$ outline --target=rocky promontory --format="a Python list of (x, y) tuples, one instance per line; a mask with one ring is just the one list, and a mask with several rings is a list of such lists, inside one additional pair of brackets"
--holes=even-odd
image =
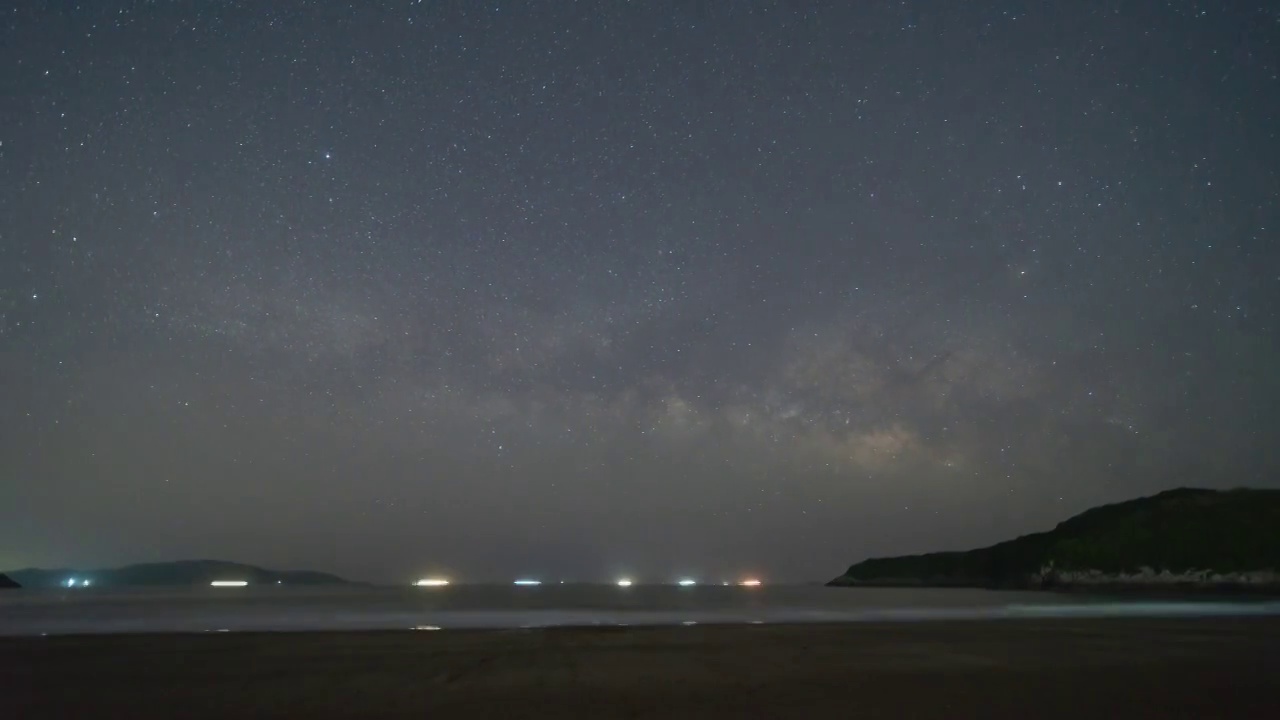
[(1149, 497), (1093, 508), (1063, 522), (1050, 531), (1028, 535), (980, 549), (864, 560), (827, 584), (834, 586), (907, 586), (1048, 589), (1280, 591), (1280, 490), (1240, 489), (1226, 491), (1180, 488)]

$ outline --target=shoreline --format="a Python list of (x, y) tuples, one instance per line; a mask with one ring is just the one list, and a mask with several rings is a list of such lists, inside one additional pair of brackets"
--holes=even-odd
[(314, 717), (613, 717), (806, 717), (830, 713), (858, 717), (1259, 717), (1280, 714), (1280, 697), (1271, 688), (1280, 672), (1280, 617), (1024, 619), (883, 623), (478, 630), (94, 635), (0, 638), (0, 656), (15, 659), (0, 671), (14, 717)]
[(0, 637), (69, 637), (227, 633), (332, 633), (399, 632), (418, 629), (477, 630), (738, 627), (768, 626), (823, 627), (893, 624), (941, 624), (961, 622), (997, 622), (1022, 620), (1165, 619), (1270, 617), (1280, 621), (1280, 602), (1262, 597), (1249, 601), (1238, 598), (1152, 598), (1150, 603), (1122, 597), (1090, 598), (1075, 603), (1065, 596), (1058, 602), (1018, 602), (1018, 597), (1000, 605), (869, 605), (858, 608), (835, 608), (744, 606), (711, 609), (555, 608), (503, 607), (468, 609), (412, 607), (374, 609), (319, 603), (282, 602), (275, 604), (232, 603), (221, 608), (200, 602), (188, 609), (168, 602), (142, 614), (133, 602), (79, 605), (74, 603), (38, 603), (0, 607)]
[(856, 580), (842, 581), (838, 578), (824, 584), (824, 587), (842, 589), (877, 588), (924, 589), (960, 589), (1035, 592), (1070, 595), (1102, 595), (1113, 594), (1140, 597), (1194, 597), (1219, 596), (1225, 598), (1240, 598), (1261, 597), (1280, 598), (1280, 585), (1231, 583), (1214, 584), (1192, 583), (1136, 583), (1114, 582), (1084, 583), (1057, 583), (1053, 584), (1033, 583), (1017, 584), (945, 583), (905, 580), (868, 581)]

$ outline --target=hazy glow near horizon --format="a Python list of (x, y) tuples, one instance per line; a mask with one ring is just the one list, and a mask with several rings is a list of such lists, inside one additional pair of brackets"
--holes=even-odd
[(247, 581), (241, 580), (225, 580), (221, 581), (213, 581), (209, 584), (213, 587), (243, 587), (248, 585)]
[(536, 586), (541, 584), (540, 580), (521, 579), (514, 581), (514, 585), (527, 586)]
[(632, 581), (629, 579), (621, 579), (617, 581), (617, 585), (621, 587), (629, 587), (632, 585)]
[(696, 581), (691, 579), (682, 579), (678, 581), (678, 585), (686, 587), (696, 585)]
[(754, 579), (749, 579), (741, 581), (740, 585), (745, 586), (752, 587), (761, 585), (761, 581)]
[(449, 585), (449, 581), (445, 579), (427, 578), (418, 580), (414, 584), (415, 586), (424, 587), (437, 587)]

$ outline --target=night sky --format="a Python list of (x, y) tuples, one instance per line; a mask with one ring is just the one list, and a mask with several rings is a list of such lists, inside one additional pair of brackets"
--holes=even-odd
[(205, 556), (399, 582), (442, 571), (457, 579), (580, 578), (826, 579), (866, 556), (967, 547), (1042, 529), (1086, 508), (1180, 485), (1280, 487), (1280, 12), (1257, 2), (670, 2), (15, 2), (0, 19), (0, 568), (107, 565)]

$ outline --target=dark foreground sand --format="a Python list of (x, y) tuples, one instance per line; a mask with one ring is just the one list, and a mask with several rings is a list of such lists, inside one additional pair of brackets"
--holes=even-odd
[(1280, 618), (1161, 620), (1064, 620), (882, 624), (414, 632), (115, 636), (0, 639), (0, 717), (9, 718), (445, 717), (702, 718), (828, 717), (849, 718), (1280, 718)]

